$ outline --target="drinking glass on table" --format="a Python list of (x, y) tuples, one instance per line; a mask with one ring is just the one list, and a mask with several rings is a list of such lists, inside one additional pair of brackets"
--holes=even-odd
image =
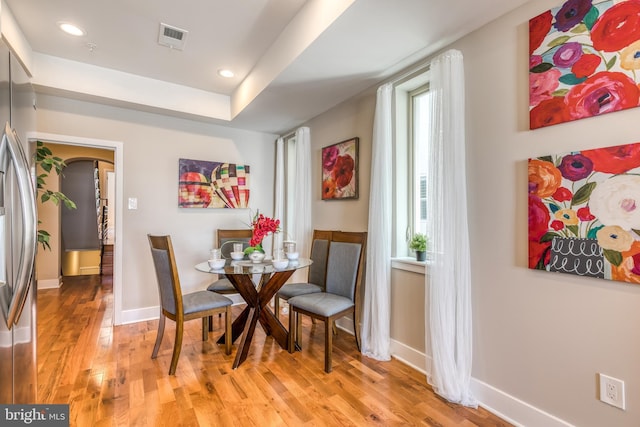
[(217, 248), (215, 248), (211, 250), (211, 257), (210, 259), (214, 260), (221, 259), (222, 254), (221, 253), (221, 249)]
[(242, 252), (243, 250), (243, 244), (241, 243), (234, 243), (233, 246), (233, 251), (236, 252)]

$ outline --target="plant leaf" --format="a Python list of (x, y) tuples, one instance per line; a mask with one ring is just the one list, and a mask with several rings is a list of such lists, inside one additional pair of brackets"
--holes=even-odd
[(583, 19), (584, 24), (589, 31), (593, 28), (594, 23), (595, 23), (599, 16), (599, 12), (597, 8), (596, 7), (592, 7)]
[(530, 72), (535, 73), (542, 73), (549, 70), (549, 69), (553, 68), (553, 64), (544, 62), (535, 66), (530, 69)]
[(595, 182), (591, 182), (586, 184), (576, 191), (573, 196), (571, 203), (571, 206), (579, 205), (587, 201), (590, 197), (592, 192), (595, 188), (597, 184)]
[(566, 96), (569, 91), (568, 89), (559, 89), (551, 93), (551, 95), (554, 97), (562, 97)]
[(583, 23), (581, 23), (577, 25), (569, 32), (576, 34), (579, 34), (587, 31), (587, 26)]
[(603, 249), (603, 253), (605, 257), (612, 265), (619, 266), (622, 262), (623, 258), (620, 252), (606, 249)]
[(555, 213), (561, 209), (561, 207), (554, 203), (549, 203), (549, 208), (552, 213)]
[(541, 156), (543, 157), (538, 157), (538, 159), (542, 161), (546, 161), (552, 163), (553, 163), (553, 160), (551, 156)]
[(607, 71), (611, 69), (615, 64), (616, 62), (617, 56), (613, 56), (606, 64), (606, 67)]
[(561, 36), (551, 41), (547, 46), (550, 48), (561, 45), (568, 41), (571, 37), (569, 36)]
[(570, 231), (576, 236), (578, 236), (579, 230), (578, 226), (576, 225), (567, 225), (566, 228)]
[(602, 226), (595, 227), (589, 230), (587, 237), (589, 239), (596, 239), (597, 237), (597, 232), (604, 227), (604, 225), (600, 225)]
[(562, 76), (558, 79), (560, 82), (569, 85), (575, 85), (579, 84), (583, 82), (588, 78), (585, 77), (579, 78), (574, 75), (576, 74), (570, 73)]
[(556, 233), (552, 232), (547, 232), (541, 237), (539, 242), (542, 243), (548, 242), (552, 241), (554, 237), (562, 237), (562, 236)]

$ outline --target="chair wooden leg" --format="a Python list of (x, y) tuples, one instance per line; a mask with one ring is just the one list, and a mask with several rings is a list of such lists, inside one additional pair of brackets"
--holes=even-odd
[(296, 320), (295, 318), (299, 315), (294, 310), (293, 311), (290, 306), (289, 315), (289, 328), (288, 345), (288, 349), (289, 353), (293, 353), (295, 349), (296, 338), (298, 331), (296, 331)]
[(181, 350), (182, 343), (183, 337), (183, 323), (180, 321), (176, 321), (176, 332), (174, 345), (172, 358), (169, 373), (170, 375), (174, 375), (176, 370), (178, 360)]
[(331, 322), (332, 326), (332, 331), (334, 335), (337, 335), (337, 327), (335, 321), (333, 321)]
[(325, 365), (324, 369), (326, 373), (330, 373), (332, 370), (332, 346), (333, 336), (331, 324), (332, 325), (334, 320), (330, 319), (325, 319)]
[(208, 334), (210, 327), (210, 316), (204, 316), (202, 319), (202, 341), (207, 341), (208, 339)]
[(279, 319), (280, 313), (280, 297), (279, 299), (277, 295), (275, 296), (274, 297), (274, 310), (276, 318)]
[(355, 313), (354, 312), (353, 319), (353, 324), (354, 334), (358, 351), (361, 351), (360, 344), (359, 332), (358, 331)]
[(232, 327), (231, 310), (231, 306), (227, 306), (225, 313), (225, 354), (229, 355), (231, 353), (232, 341)]
[(209, 316), (208, 319), (208, 331), (211, 332), (213, 331), (213, 316)]
[(151, 358), (154, 359), (158, 356), (157, 355), (163, 337), (165, 326), (165, 320), (166, 318), (162, 312), (161, 311), (159, 321), (156, 341), (154, 347)]

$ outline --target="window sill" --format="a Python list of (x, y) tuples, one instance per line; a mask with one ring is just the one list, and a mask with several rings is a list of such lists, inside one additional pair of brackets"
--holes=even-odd
[(412, 272), (420, 274), (426, 274), (426, 269), (427, 261), (416, 261), (415, 258), (405, 257), (400, 257), (396, 258), (391, 258), (391, 268), (401, 270)]

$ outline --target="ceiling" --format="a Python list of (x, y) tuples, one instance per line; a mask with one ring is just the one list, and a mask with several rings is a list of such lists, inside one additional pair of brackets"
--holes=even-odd
[[(71, 0), (5, 0), (36, 57), (45, 58), (49, 56), (65, 59), (66, 66), (82, 63), (146, 78), (158, 87), (196, 89), (198, 94), (210, 94), (228, 103), (229, 117), (193, 117), (246, 129), (278, 134), (290, 130), (411, 64), (424, 58), (466, 34), (530, 0), (395, 0), (192, 0), (185, 2), (170, 0), (115, 0), (103, 1)], [(175, 50), (158, 44), (160, 22), (188, 31), (184, 50)], [(57, 29), (58, 21), (72, 22), (86, 30), (86, 36), (74, 37)], [(217, 69), (232, 69), (236, 76), (227, 80), (217, 75)], [(34, 81), (45, 81), (38, 73), (41, 68), (33, 67)], [(153, 109), (154, 100), (135, 102)], [(68, 96), (78, 96), (61, 85), (59, 89)], [(39, 89), (43, 91), (57, 83), (42, 83)], [(100, 95), (101, 102), (109, 102), (109, 96)], [(172, 111), (180, 115), (179, 107)]]

